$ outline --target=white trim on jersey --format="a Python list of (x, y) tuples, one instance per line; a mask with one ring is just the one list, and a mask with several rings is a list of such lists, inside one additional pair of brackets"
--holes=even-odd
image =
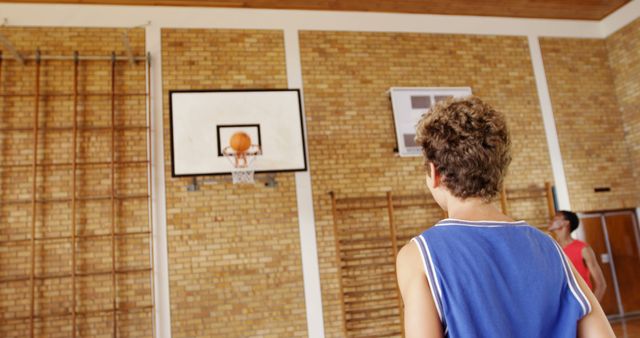
[(435, 268), (428, 244), (423, 236), (419, 236), (420, 239), (424, 246), (426, 252), (428, 256), (429, 264), (429, 265), (431, 269), (432, 275), (435, 281), (436, 286), (440, 302), (442, 298), (442, 292), (439, 281), (438, 281)]
[(585, 316), (591, 312), (592, 308), (590, 303), (588, 299), (581, 288), (572, 269), (570, 265), (569, 260), (565, 254), (562, 249), (556, 241), (552, 239), (553, 242), (560, 257), (567, 281), (567, 283), (572, 293), (577, 300), (581, 307), (583, 311), (583, 316)]
[(476, 221), (462, 220), (450, 218), (442, 220), (435, 224), (435, 226), (445, 226), (454, 225), (459, 226), (482, 227), (494, 227), (517, 226), (524, 226), (529, 225), (524, 221), (516, 221), (512, 222), (500, 221)]
[[(433, 280), (435, 280), (435, 286), (436, 284), (438, 298), (437, 301), (439, 305), (442, 310), (440, 311), (444, 311), (443, 307), (442, 294), (442, 290), (440, 286), (440, 283), (436, 274), (435, 265), (431, 256), (431, 252), (430, 252), (428, 244), (426, 243), (426, 239), (422, 236), (418, 236), (421, 243), (423, 243), (425, 251), (428, 257), (429, 265), (432, 275)], [(448, 326), (444, 314), (440, 314), (441, 323), (444, 328), (444, 335), (446, 336), (448, 332)]]
[(429, 257), (425, 257), (425, 253), (429, 255), (427, 247), (422, 242), (422, 236), (417, 236), (412, 239), (412, 241), (415, 241), (421, 256), (425, 275), (427, 279), (430, 289), (431, 294), (439, 317), (442, 324), (443, 322), (443, 317), (441, 308), (440, 297), (435, 293), (439, 291), (435, 283), (432, 279), (431, 274), (433, 274), (433, 278), (436, 279), (435, 272), (432, 268), (431, 270), (432, 264), (428, 263)]

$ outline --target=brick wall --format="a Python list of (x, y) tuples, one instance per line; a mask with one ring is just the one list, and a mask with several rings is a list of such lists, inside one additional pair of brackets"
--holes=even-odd
[[(545, 38), (540, 42), (549, 87), (569, 191), (572, 208), (577, 211), (603, 210), (635, 207), (638, 201), (627, 149), (625, 139), (622, 116), (618, 108), (612, 72), (609, 66), (606, 40)], [(610, 187), (612, 191), (597, 193), (593, 191), (598, 187)]]
[[(534, 185), (539, 186), (552, 179), (548, 153), (526, 38), (517, 37), (340, 32), (305, 31), (300, 33), (300, 40), (308, 131), (308, 137), (318, 243), (326, 333), (328, 337), (341, 337), (342, 316), (339, 302), (338, 281), (330, 201), (327, 192), (334, 191), (341, 197), (379, 196), (390, 190), (397, 194), (415, 194), (425, 191), (423, 161), (419, 158), (400, 158), (394, 155), (395, 139), (392, 111), (387, 91), (391, 86), (407, 87), (470, 86), (475, 93), (506, 114), (512, 133), (514, 158), (506, 184), (508, 188), (519, 189)], [(510, 205), (513, 217), (541, 222), (547, 217), (544, 199), (512, 201)], [(421, 223), (417, 217), (409, 228), (425, 229), (433, 223), (429, 219)]]
[[(35, 231), (37, 240), (35, 244), (35, 274), (44, 278), (35, 281), (35, 337), (70, 337), (72, 326), (71, 248), (72, 180), (71, 165), (73, 150), (73, 96), (67, 95), (73, 91), (73, 61), (42, 61), (41, 66), (41, 94), (39, 116), (38, 164), (44, 164), (37, 169), (37, 200)], [(84, 129), (78, 130), (77, 162), (95, 162), (90, 165), (79, 165), (76, 174), (77, 189), (76, 232), (79, 237), (76, 247), (77, 257), (76, 272), (80, 274), (105, 273), (77, 277), (77, 332), (80, 336), (109, 337), (112, 331), (112, 307), (111, 176), (111, 103), (109, 93), (111, 86), (110, 61), (82, 61), (79, 65), (78, 92), (101, 95), (80, 96), (78, 102), (78, 125)], [(0, 337), (29, 337), (31, 249), (33, 131), (35, 80), (35, 62), (29, 60), (24, 66), (13, 60), (3, 60), (1, 65), (0, 94), (9, 95), (0, 97), (0, 282)], [(120, 164), (116, 167), (115, 190), (119, 197), (141, 194), (140, 198), (115, 200), (115, 233), (148, 232), (146, 141), (145, 63), (130, 67), (125, 61), (116, 64), (116, 92), (138, 93), (143, 95), (117, 97), (116, 102), (116, 126), (133, 127), (116, 131), (116, 162), (143, 161), (138, 164)], [(44, 55), (72, 55), (75, 50), (82, 56), (109, 56), (113, 50), (119, 55), (125, 55), (121, 29), (44, 28), (1, 27), (0, 31), (23, 55), (33, 55), (38, 47)], [(139, 337), (152, 335), (152, 322), (150, 270), (118, 274), (116, 281), (116, 301), (118, 308), (135, 307), (140, 309), (119, 312), (117, 328), (119, 337)], [(150, 267), (149, 233), (133, 236), (118, 236), (115, 241), (116, 270), (122, 270)], [(144, 55), (144, 29), (129, 30), (131, 47), (136, 55)], [(10, 52), (2, 49), (4, 56)]]
[(162, 33), (163, 66), (166, 186), (170, 290), (173, 337), (307, 337), (294, 175), (289, 173), (277, 174), (278, 187), (270, 188), (260, 184), (253, 186), (234, 186), (228, 181), (205, 184), (196, 192), (187, 192), (186, 187), (192, 180), (188, 178), (171, 178), (168, 90), (176, 89), (283, 88), (287, 87), (284, 53), (283, 35), (282, 31), (228, 30), (198, 30), (164, 29)]
[[(512, 133), (514, 158), (505, 186), (515, 192), (553, 180), (526, 37), (307, 31), (300, 33), (301, 55), (325, 325), (327, 337), (342, 337), (335, 245), (329, 191), (333, 191), (341, 198), (382, 197), (391, 190), (395, 196), (425, 194), (422, 158), (397, 158), (392, 111), (387, 91), (390, 87), (465, 86), (506, 114)], [(307, 336), (294, 174), (277, 174), (278, 187), (234, 186), (222, 178), (202, 185), (199, 191), (187, 193), (188, 178), (171, 178), (168, 89), (287, 88), (282, 31), (163, 29), (162, 34), (165, 163), (172, 328), (174, 337), (274, 337)], [(637, 206), (638, 200), (638, 152), (638, 52), (640, 22), (636, 21), (606, 40), (542, 39), (541, 43), (573, 208), (584, 210)], [(31, 198), (30, 167), (0, 169), (0, 281), (30, 274), (30, 242), (7, 242), (30, 238), (31, 204), (7, 201)], [(19, 50), (32, 54), (37, 46), (46, 54), (69, 54), (75, 49), (84, 55), (124, 54), (120, 29), (0, 28)], [(0, 98), (0, 128), (28, 127), (24, 131), (0, 133), (1, 166), (30, 164), (33, 100), (29, 97)], [(5, 282), (0, 289), (1, 337), (27, 337), (29, 321), (15, 319), (29, 315), (29, 280)], [(93, 276), (78, 278), (78, 311), (90, 312), (110, 307), (111, 276)], [(69, 278), (36, 282), (36, 313), (46, 315), (70, 308)], [(36, 249), (36, 274), (52, 274), (69, 272), (70, 241), (37, 242)], [(88, 199), (78, 203), (79, 232), (84, 235), (109, 233), (110, 204)], [(67, 236), (69, 231), (70, 203), (38, 206), (37, 236)], [(441, 214), (434, 205), (395, 210), (400, 239), (406, 239), (434, 223)], [(111, 239), (98, 237), (77, 244), (79, 271), (109, 270)], [(118, 279), (118, 304), (142, 307), (152, 302), (148, 274), (130, 274)], [(68, 198), (70, 168), (62, 166), (38, 170), (38, 198)], [(20, 67), (13, 61), (3, 61), (0, 93), (31, 93), (33, 89), (33, 63)], [(70, 131), (60, 129), (41, 134), (38, 161), (70, 161)], [(117, 205), (117, 231), (145, 231), (148, 225), (146, 199), (134, 199)], [(93, 130), (79, 133), (78, 155), (85, 161), (109, 161), (109, 135)], [(78, 195), (109, 194), (110, 170), (102, 165), (78, 169)], [(143, 236), (118, 241), (118, 266), (124, 269), (148, 264), (148, 239)], [(49, 127), (69, 126), (72, 107), (70, 97), (50, 97), (41, 100), (41, 122)], [(372, 225), (383, 235), (388, 228), (386, 212), (382, 210), (342, 214), (340, 224), (351, 235)], [(42, 91), (71, 92), (71, 67), (63, 61), (43, 62)], [(109, 91), (109, 63), (96, 61), (81, 64), (80, 90), (100, 92)], [(94, 96), (81, 99), (79, 123), (88, 126), (109, 125), (109, 99)], [(511, 199), (509, 207), (512, 216), (542, 226), (547, 216), (545, 198)], [(146, 156), (145, 133), (134, 129), (122, 131), (117, 144), (119, 160), (141, 160)], [(119, 314), (120, 336), (151, 336), (151, 310)], [(132, 166), (117, 172), (117, 190), (125, 195), (143, 193), (146, 188), (146, 166)], [(118, 124), (145, 125), (144, 97), (118, 98)], [(78, 332), (84, 336), (110, 336), (111, 314), (94, 312), (78, 318)], [(122, 64), (118, 68), (116, 90), (144, 92), (144, 70)], [(69, 316), (36, 320), (37, 336), (68, 337), (71, 329)], [(138, 28), (129, 34), (136, 55), (144, 52), (144, 31)], [(608, 195), (593, 194), (593, 186), (612, 186)]]
[(619, 107), (622, 113), (623, 129), (626, 143), (630, 156), (630, 162), (633, 173), (633, 180), (635, 184), (636, 207), (640, 202), (640, 79), (640, 18), (636, 20), (606, 39), (609, 53), (609, 61), (614, 77), (615, 90), (617, 95)]

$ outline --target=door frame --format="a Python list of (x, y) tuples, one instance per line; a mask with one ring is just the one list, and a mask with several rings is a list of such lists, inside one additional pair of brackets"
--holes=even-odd
[(640, 251), (640, 230), (638, 224), (638, 209), (623, 209), (621, 210), (607, 210), (578, 213), (579, 219), (588, 218), (600, 218), (600, 221), (603, 233), (605, 237), (604, 239), (610, 266), (618, 310), (618, 314), (610, 315), (606, 317), (609, 319), (619, 319), (628, 316), (640, 314), (640, 311), (625, 312), (623, 307), (615, 265), (615, 261), (612, 254), (612, 250), (607, 227), (606, 216), (628, 215), (632, 215), (633, 229), (638, 250)]

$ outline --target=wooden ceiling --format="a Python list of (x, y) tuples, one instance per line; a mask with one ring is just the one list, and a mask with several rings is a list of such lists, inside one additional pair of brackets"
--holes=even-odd
[(0, 0), (0, 2), (27, 3), (103, 4), (151, 6), (227, 7), (236, 8), (300, 9), (309, 10), (357, 11), (378, 12), (391, 12), (456, 15), (493, 16), (507, 17), (565, 19), (592, 20), (600, 20), (631, 0), (59, 0), (12, 0), (6, 1)]

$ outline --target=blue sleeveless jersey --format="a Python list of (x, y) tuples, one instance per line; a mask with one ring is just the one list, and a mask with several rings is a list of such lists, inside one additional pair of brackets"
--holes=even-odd
[(447, 337), (522, 337), (559, 338), (576, 337), (578, 321), (591, 311), (591, 305), (579, 286), (570, 268), (568, 260), (556, 242), (549, 236), (523, 222), (474, 222), (451, 219), (445, 219), (413, 239), (420, 251), (425, 272), (437, 310)]

